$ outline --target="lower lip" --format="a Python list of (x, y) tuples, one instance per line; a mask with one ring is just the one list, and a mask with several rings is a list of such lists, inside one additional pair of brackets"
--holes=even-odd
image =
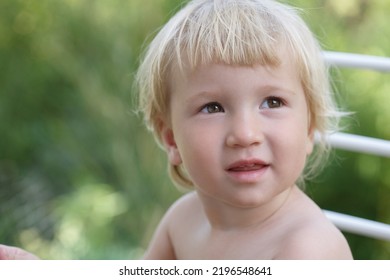
[(227, 171), (229, 175), (232, 179), (238, 183), (245, 184), (251, 184), (259, 182), (264, 176), (267, 171), (270, 167), (267, 165), (255, 170), (241, 171), (231, 171), (229, 170)]

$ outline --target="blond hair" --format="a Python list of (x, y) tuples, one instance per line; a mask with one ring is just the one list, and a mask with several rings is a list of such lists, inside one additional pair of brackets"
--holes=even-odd
[[(168, 85), (172, 67), (178, 67), (182, 70), (184, 65), (192, 68), (211, 63), (224, 63), (230, 65), (253, 65), (258, 64), (274, 67), (280, 64), (279, 51), (281, 46), (286, 48), (297, 68), (303, 87), (309, 110), (310, 127), (320, 136), (316, 151), (310, 157), (309, 161), (306, 165), (305, 175), (313, 175), (320, 165), (328, 149), (325, 140), (325, 135), (331, 131), (337, 130), (337, 126), (339, 114), (332, 97), (327, 69), (323, 59), (320, 46), (307, 26), (299, 15), (297, 9), (271, 0), (193, 0), (172, 17), (158, 33), (147, 49), (137, 74), (137, 84), (139, 88), (139, 108), (143, 115), (147, 126), (155, 135), (159, 143), (161, 143), (160, 127), (161, 121), (169, 119), (169, 101), (170, 97)], [(169, 165), (169, 171), (172, 179), (178, 186), (191, 187), (193, 183), (181, 167)]]

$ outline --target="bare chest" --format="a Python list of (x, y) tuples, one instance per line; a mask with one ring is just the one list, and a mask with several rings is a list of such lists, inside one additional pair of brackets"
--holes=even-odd
[(275, 237), (270, 235), (259, 232), (241, 233), (214, 233), (212, 234), (204, 232), (196, 231), (184, 236), (177, 236), (173, 242), (174, 247), (177, 259), (259, 259), (273, 259), (278, 249), (275, 245)]

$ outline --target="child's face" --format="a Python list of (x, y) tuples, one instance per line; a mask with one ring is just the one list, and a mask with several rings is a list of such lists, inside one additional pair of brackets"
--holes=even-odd
[(293, 185), (303, 170), (306, 158), (313, 148), (312, 134), (309, 130), (308, 109), (303, 90), (296, 70), (286, 57), (282, 57), (283, 64), (276, 68), (266, 67), (259, 65), (253, 67), (243, 66), (230, 66), (222, 64), (212, 64), (199, 67), (194, 71), (183, 74), (175, 72), (170, 85), (171, 94), (170, 107), (170, 123), (165, 125), (162, 131), (170, 162), (175, 165), (183, 163), (199, 194), (212, 200), (244, 208), (264, 204)]

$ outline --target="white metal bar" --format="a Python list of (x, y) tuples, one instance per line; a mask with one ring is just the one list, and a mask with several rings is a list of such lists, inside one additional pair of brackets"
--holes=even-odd
[[(390, 225), (373, 221), (335, 212), (324, 210), (325, 215), (337, 226), (340, 230), (365, 236), (390, 241)], [(381, 156), (390, 157), (390, 141), (363, 136), (341, 133), (335, 133), (327, 136), (327, 139), (332, 147), (350, 151), (361, 152)], [(364, 69), (386, 72), (390, 72), (390, 58), (374, 56), (346, 53), (325, 51), (323, 53), (325, 61), (330, 65), (334, 66)]]
[(361, 235), (378, 239), (390, 241), (390, 225), (388, 224), (378, 222), (356, 217), (344, 214), (334, 212), (327, 210), (322, 210), (325, 214), (340, 230)]
[(390, 58), (384, 57), (366, 55), (346, 53), (338, 52), (324, 51), (323, 54), (326, 62), (330, 65), (353, 68), (369, 69), (379, 71), (386, 72), (390, 71)]
[(390, 157), (390, 141), (386, 140), (373, 138), (364, 136), (350, 134), (344, 133), (335, 133), (327, 136), (327, 140), (333, 148), (343, 149), (344, 150), (358, 152), (366, 153), (381, 156)]

